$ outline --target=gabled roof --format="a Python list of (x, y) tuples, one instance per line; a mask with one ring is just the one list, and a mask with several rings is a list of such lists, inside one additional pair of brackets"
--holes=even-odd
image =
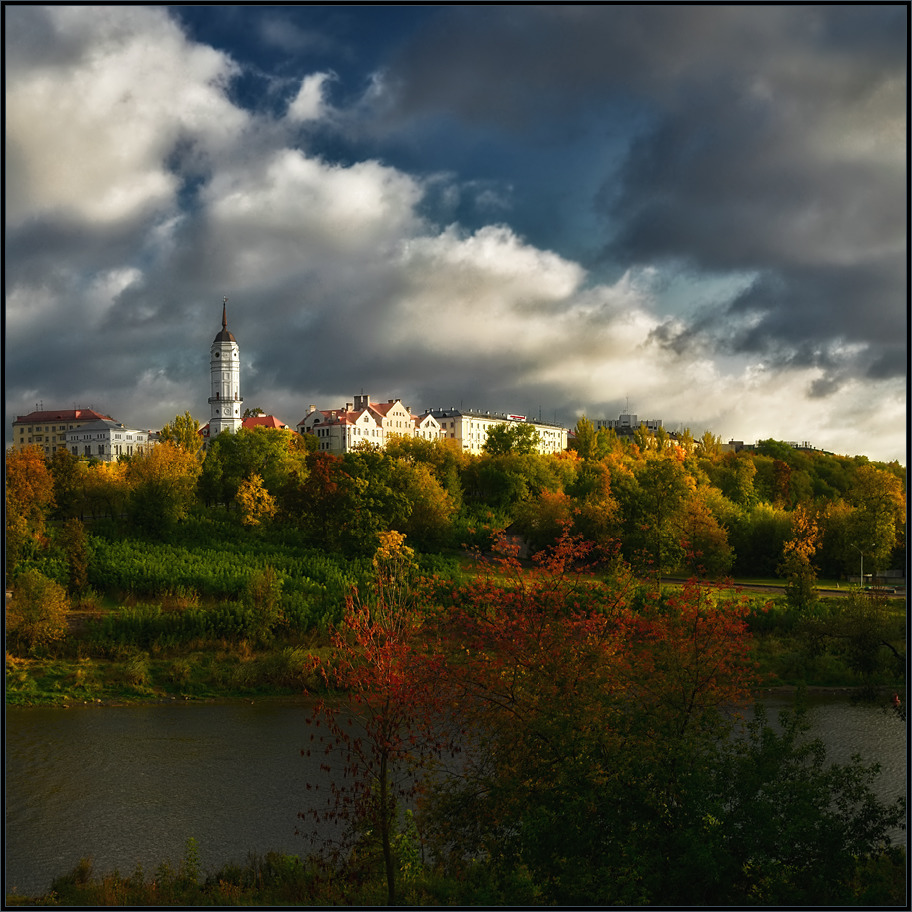
[(72, 421), (77, 420), (86, 421), (111, 418), (92, 409), (71, 409), (69, 410), (58, 410), (34, 411), (24, 416), (17, 416), (15, 423), (35, 422)]
[(306, 423), (307, 419), (316, 414), (322, 416), (317, 420), (329, 424), (336, 424), (351, 425), (355, 424), (366, 414), (379, 425), (383, 418), (371, 407), (347, 410), (343, 409), (317, 410), (311, 412), (297, 424), (300, 426)]

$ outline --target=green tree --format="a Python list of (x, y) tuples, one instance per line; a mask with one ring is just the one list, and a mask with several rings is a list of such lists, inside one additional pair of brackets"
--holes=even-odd
[(536, 453), (539, 445), (539, 434), (532, 424), (521, 422), (504, 422), (488, 428), (486, 439), (482, 451), (493, 456), (511, 454), (522, 455)]
[(183, 415), (178, 415), (169, 423), (162, 427), (159, 436), (161, 442), (169, 442), (189, 452), (196, 454), (201, 450), (203, 443), (199, 433), (200, 424), (198, 420), (194, 418), (190, 412), (186, 411)]
[(55, 451), (48, 462), (48, 467), (52, 476), (55, 507), (53, 512), (55, 517), (59, 519), (67, 519), (76, 515), (80, 508), (82, 501), (82, 475), (80, 468), (79, 460), (64, 447)]
[(251, 615), (251, 620), (248, 626), (249, 633), (260, 643), (268, 643), (273, 637), (276, 630), (284, 621), (281, 598), (283, 580), (271, 566), (251, 573), (245, 586), (241, 600)]
[(594, 458), (598, 451), (597, 433), (593, 424), (586, 416), (582, 416), (577, 422), (575, 430), (575, 436), (570, 445), (570, 448), (576, 450), (581, 459), (586, 460)]
[(5, 628), (9, 644), (20, 651), (47, 645), (66, 636), (69, 605), (65, 589), (36, 570), (30, 569), (17, 576), (13, 584), (12, 595), (7, 603)]
[(734, 572), (740, 576), (776, 577), (784, 546), (790, 535), (791, 523), (789, 514), (769, 504), (761, 502), (748, 509), (740, 509), (732, 516), (729, 531), (729, 538), (735, 553)]
[(436, 478), (430, 466), (423, 463), (412, 463), (402, 460), (392, 460), (392, 470), (391, 487), (403, 495), (410, 504), (408, 515), (398, 530), (408, 535), (410, 540), (425, 548), (430, 549), (444, 545), (448, 540), (456, 510), (456, 506), (452, 497)]
[(749, 453), (726, 453), (722, 458), (719, 486), (725, 496), (733, 502), (745, 508), (751, 507), (757, 500), (754, 484), (754, 478), (756, 474), (756, 466)]
[(713, 434), (710, 430), (705, 430), (699, 439), (695, 442), (695, 450), (697, 455), (711, 460), (715, 460), (720, 456), (722, 444), (721, 438)]
[(185, 517), (196, 496), (197, 480), (202, 466), (194, 454), (170, 442), (164, 442), (157, 445), (147, 452), (134, 455), (127, 465), (126, 474), (130, 490), (127, 507), (130, 518), (137, 528), (151, 535), (162, 537), (172, 529), (174, 525)]
[(680, 462), (672, 455), (655, 455), (646, 459), (636, 473), (635, 484), (631, 492), (633, 496), (626, 506), (627, 534), (625, 543), (633, 564), (654, 574), (658, 590), (664, 573), (681, 565), (685, 556), (682, 540), (683, 508), (694, 484)]
[(869, 560), (871, 571), (888, 567), (897, 539), (898, 529), (905, 524), (905, 495), (900, 480), (894, 475), (870, 465), (863, 465), (856, 471), (853, 487), (849, 496), (855, 508), (848, 524), (848, 543), (857, 559), (859, 551)]
[(74, 517), (64, 523), (58, 535), (58, 543), (65, 553), (68, 570), (68, 590), (71, 595), (77, 595), (83, 592), (88, 584), (88, 573), (89, 555), (87, 538), (84, 525), (80, 520)]
[(202, 469), (201, 492), (208, 501), (223, 502), (227, 508), (235, 502), (242, 483), (258, 475), (270, 495), (281, 500), (292, 480), (297, 485), (307, 477), (307, 448), (301, 436), (289, 430), (256, 427), (250, 429), (242, 428), (235, 433), (221, 433), (210, 443)]

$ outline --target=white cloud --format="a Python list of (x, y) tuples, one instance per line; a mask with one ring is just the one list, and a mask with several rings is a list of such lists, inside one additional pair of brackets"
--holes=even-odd
[(63, 216), (89, 222), (111, 223), (172, 206), (179, 181), (167, 164), (178, 143), (186, 143), (196, 156), (210, 154), (232, 141), (247, 123), (247, 116), (227, 100), (223, 88), (236, 67), (223, 53), (188, 41), (163, 9), (144, 7), (90, 9), (64, 6), (41, 9), (59, 35), (65, 35), (71, 60), (66, 68), (57, 64), (49, 47), (41, 57), (19, 56), (7, 69), (6, 98), (8, 170), (7, 220), (12, 226), (30, 217)]
[(317, 73), (306, 76), (303, 80), (297, 95), (290, 104), (286, 115), (292, 122), (303, 122), (320, 119), (328, 111), (324, 101), (324, 84), (333, 77), (327, 73)]
[(206, 246), (225, 252), (219, 272), (231, 286), (248, 287), (336, 263), (342, 257), (349, 258), (349, 268), (357, 267), (359, 255), (374, 261), (421, 224), (414, 209), (423, 192), (420, 184), (407, 175), (374, 161), (359, 162), (349, 167), (334, 166), (289, 149), (278, 149), (265, 159), (252, 160), (216, 175), (202, 194), (209, 235)]
[[(15, 54), (7, 73), (8, 226), (12, 232), (30, 220), (75, 220), (111, 230), (85, 252), (76, 239), (43, 256), (39, 243), (27, 252), (36, 262), (7, 288), (7, 331), (17, 355), (16, 402), (87, 396), (121, 420), (156, 427), (188, 408), (205, 421), (208, 343), (217, 328), (222, 293), (237, 301), (231, 324), (242, 346), (244, 399), (295, 423), (320, 389), (344, 389), (339, 399), (315, 404), (336, 407), (364, 384), (378, 397), (406, 394), (415, 410), (437, 405), (427, 395), (484, 408), (526, 410), (541, 393), (600, 418), (596, 410), (629, 397), (637, 414), (749, 441), (768, 436), (808, 441), (826, 449), (892, 458), (903, 453), (905, 401), (893, 385), (848, 384), (838, 397), (810, 399), (808, 391), (819, 370), (767, 370), (761, 362), (718, 357), (705, 348), (679, 356), (659, 342), (661, 327), (674, 336), (685, 324), (669, 324), (659, 272), (633, 269), (612, 284), (596, 284), (581, 264), (530, 244), (507, 225), (493, 224), (469, 233), (455, 224), (438, 230), (418, 212), (427, 191), (456, 203), (474, 193), (477, 208), (505, 209), (501, 188), (438, 173), (420, 178), (370, 158), (342, 166), (287, 147), (291, 125), (329, 116), (343, 130), (387, 103), (380, 76), (348, 112), (333, 111), (325, 104), (326, 72), (307, 75), (282, 120), (256, 119), (231, 103), (225, 89), (236, 67), (226, 55), (189, 41), (161, 7), (44, 7), (27, 15), (44, 16), (53, 25), (53, 47)], [(92, 358), (109, 349), (102, 390), (93, 364), (63, 357), (70, 339), (48, 340), (47, 326), (66, 328), (69, 320), (92, 334)], [(100, 258), (123, 221), (146, 220), (138, 245)], [(191, 206), (180, 209), (174, 152), (200, 183)], [(189, 325), (187, 319), (211, 293), (212, 326)], [(864, 138), (856, 134), (839, 153), (848, 158), (867, 152)], [(713, 300), (731, 299), (735, 285), (714, 292)], [(282, 360), (292, 348), (302, 365)], [(396, 388), (379, 389), (378, 376)]]

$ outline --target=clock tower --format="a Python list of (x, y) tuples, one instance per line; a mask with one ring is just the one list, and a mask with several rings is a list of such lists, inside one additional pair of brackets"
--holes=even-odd
[(242, 425), (239, 373), (239, 347), (235, 338), (227, 328), (227, 297), (223, 302), (222, 328), (213, 341), (210, 352), (210, 395), (208, 401), (210, 405), (209, 440), (226, 430), (237, 431)]

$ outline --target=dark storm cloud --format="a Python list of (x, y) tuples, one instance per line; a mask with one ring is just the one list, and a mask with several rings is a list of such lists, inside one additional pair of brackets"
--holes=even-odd
[(903, 155), (882, 136), (904, 143), (904, 52), (894, 11), (808, 7), (252, 7), (19, 7), (7, 33), (6, 390), (8, 412), (25, 413), (38, 401), (97, 406), (123, 421), (155, 426), (186, 410), (206, 421), (210, 342), (220, 327), (223, 294), (240, 348), (244, 399), (294, 424), (311, 404), (336, 408), (362, 390), (378, 401), (399, 395), (415, 409), (452, 406), (522, 413), (572, 425), (578, 414), (613, 417), (626, 406), (673, 424), (699, 411), (700, 426), (721, 434), (793, 437), (791, 416), (824, 446), (880, 394), (854, 452), (866, 452), (873, 421), (892, 432), (881, 448), (898, 453), (896, 377), (905, 368), (896, 308), (905, 298)]
[[(604, 260), (626, 264), (682, 263), (710, 274), (754, 272), (759, 277), (750, 290), (714, 313), (715, 333), (730, 349), (792, 360), (808, 347), (835, 348), (847, 342), (870, 349), (852, 360), (856, 375), (896, 376), (900, 363), (887, 349), (904, 335), (906, 292), (905, 265), (906, 185), (902, 146), (905, 135), (906, 9), (900, 6), (706, 7), (636, 5), (615, 7), (498, 8), (483, 16), (462, 8), (442, 16), (391, 67), (390, 80), (397, 92), (399, 117), (437, 110), (533, 136), (542, 120), (601, 111), (608, 129), (626, 133), (629, 147), (619, 166), (610, 168), (594, 204), (605, 218)], [(659, 341), (680, 351), (699, 336), (706, 343), (705, 314)], [(718, 323), (749, 309), (759, 320), (747, 333), (737, 323), (726, 332)], [(636, 102), (638, 115), (624, 120), (624, 103)]]

